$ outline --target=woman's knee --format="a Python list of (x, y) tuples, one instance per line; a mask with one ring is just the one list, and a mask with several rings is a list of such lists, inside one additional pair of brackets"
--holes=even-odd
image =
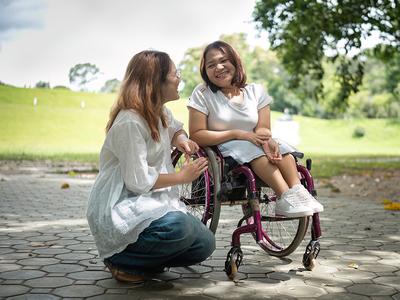
[(168, 234), (169, 238), (180, 241), (184, 240), (188, 240), (189, 244), (194, 238), (195, 234), (195, 229), (193, 224), (187, 214), (180, 212), (172, 212), (168, 213), (165, 222), (166, 233)]
[(208, 258), (214, 252), (216, 248), (216, 243), (215, 236), (209, 229), (208, 231), (202, 238), (203, 247), (204, 251), (204, 259)]

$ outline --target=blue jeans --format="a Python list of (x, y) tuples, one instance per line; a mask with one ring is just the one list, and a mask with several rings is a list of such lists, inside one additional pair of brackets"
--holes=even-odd
[(162, 272), (165, 267), (179, 267), (192, 265), (203, 261), (209, 257), (215, 249), (215, 238), (213, 233), (197, 218), (189, 214), (174, 211), (168, 213), (159, 219), (152, 222), (139, 236), (138, 240), (134, 243), (127, 246), (123, 251), (105, 259), (108, 264), (130, 274), (141, 275), (148, 273)]

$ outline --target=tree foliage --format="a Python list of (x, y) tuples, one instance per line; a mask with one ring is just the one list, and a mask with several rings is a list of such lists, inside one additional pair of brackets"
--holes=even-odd
[(190, 96), (192, 92), (196, 85), (202, 82), (202, 79), (200, 73), (200, 63), (203, 47), (197, 47), (193, 48), (189, 48), (185, 53), (183, 58), (178, 67), (181, 71), (181, 75), (183, 86), (181, 93), (186, 97)]
[(96, 65), (88, 63), (84, 63), (82, 64), (77, 64), (70, 69), (69, 74), (69, 80), (71, 84), (75, 84), (79, 86), (81, 90), (85, 90), (87, 86), (87, 84), (96, 79), (100, 71), (99, 69)]
[(50, 86), (49, 82), (41, 81), (40, 81), (36, 83), (35, 86), (37, 88), (42, 88), (49, 89), (50, 87)]
[(101, 89), (101, 92), (108, 93), (116, 93), (119, 88), (121, 84), (121, 83), (118, 79), (114, 78), (106, 81)]
[[(365, 57), (362, 48), (362, 40), (378, 31), (381, 42), (374, 47), (374, 56), (386, 61), (392, 60), (397, 54), (400, 49), (400, 6), (398, 0), (373, 0), (369, 1), (361, 0), (261, 0), (256, 3), (254, 18), (260, 28), (265, 29), (268, 33), (272, 49), (277, 51), (282, 63), (291, 75), (290, 82), (291, 87), (297, 88), (311, 79), (316, 85), (311, 87), (308, 92), (311, 97), (318, 100), (323, 92), (322, 80), (324, 75), (323, 62), (327, 55), (328, 60), (335, 63), (336, 69), (335, 75), (339, 83), (339, 91), (335, 100), (334, 106), (338, 112), (343, 111), (347, 105), (347, 100), (352, 92), (357, 92), (362, 82)], [(395, 74), (399, 70), (393, 70)]]

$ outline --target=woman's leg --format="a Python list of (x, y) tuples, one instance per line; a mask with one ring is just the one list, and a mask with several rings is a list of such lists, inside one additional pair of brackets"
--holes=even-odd
[(289, 187), (284, 178), (280, 170), (277, 165), (273, 164), (268, 160), (266, 156), (262, 156), (250, 162), (251, 168), (261, 180), (273, 189), (279, 198), (284, 193), (289, 189)]
[(309, 216), (313, 214), (313, 210), (303, 204), (297, 197), (293, 189), (289, 189), (289, 187), (278, 166), (271, 163), (264, 155), (254, 160), (250, 163), (253, 171), (269, 186), (273, 189), (278, 197), (275, 208), (275, 214), (287, 217), (298, 217)]
[[(181, 212), (170, 212), (161, 218), (152, 222), (140, 235), (138, 241), (130, 245), (123, 251), (107, 259), (113, 266), (131, 274), (138, 274), (140, 275), (151, 272), (161, 272), (166, 266), (170, 266), (169, 261), (180, 262), (179, 266), (186, 266), (203, 260), (211, 254), (215, 246), (214, 235), (202, 224), (193, 222), (192, 216)], [(193, 257), (184, 257), (185, 252), (191, 252)]]
[(168, 267), (187, 266), (196, 264), (201, 262), (205, 260), (212, 254), (215, 249), (215, 237), (213, 233), (197, 218), (189, 214), (187, 216), (194, 227), (196, 232), (196, 239), (187, 251), (169, 261), (166, 266)]
[(289, 154), (287, 154), (283, 156), (281, 161), (278, 161), (276, 165), (277, 165), (285, 181), (289, 187), (290, 188), (298, 184), (300, 184), (299, 176), (298, 174), (295, 160), (293, 156)]

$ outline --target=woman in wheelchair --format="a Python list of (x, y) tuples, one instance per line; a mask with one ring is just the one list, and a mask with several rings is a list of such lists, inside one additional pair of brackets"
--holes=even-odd
[(128, 65), (118, 98), (111, 111), (109, 121), (106, 128), (107, 134), (100, 155), (100, 165), (99, 172), (89, 197), (87, 218), (101, 258), (117, 280), (137, 283), (143, 281), (146, 273), (162, 272), (164, 267), (181, 266), (188, 266), (205, 260), (215, 250), (215, 239), (213, 233), (196, 218), (187, 213), (187, 208), (179, 199), (177, 184), (190, 183), (201, 175), (207, 168), (208, 161), (204, 158), (183, 166), (177, 173), (171, 163), (171, 144), (187, 155), (195, 153), (198, 149), (197, 144), (189, 139), (182, 129), (182, 123), (174, 119), (170, 111), (163, 105), (167, 102), (179, 99), (177, 90), (180, 80), (180, 76), (174, 64), (166, 53), (155, 51), (144, 51), (135, 55)]
[(286, 217), (300, 217), (313, 215), (314, 213), (323, 211), (323, 207), (300, 183), (294, 157), (290, 153), (290, 147), (284, 143), (278, 143), (271, 137), (270, 124), (270, 110), (269, 105), (272, 100), (260, 84), (247, 84), (245, 72), (240, 58), (236, 51), (228, 44), (222, 41), (217, 41), (208, 45), (204, 50), (201, 61), (200, 70), (204, 83), (197, 86), (194, 90), (188, 102), (189, 114), (189, 129), (191, 138), (201, 146), (212, 146), (216, 145), (224, 157), (230, 157), (240, 164), (249, 164), (254, 173), (265, 183), (273, 189), (278, 197), (274, 214)]

